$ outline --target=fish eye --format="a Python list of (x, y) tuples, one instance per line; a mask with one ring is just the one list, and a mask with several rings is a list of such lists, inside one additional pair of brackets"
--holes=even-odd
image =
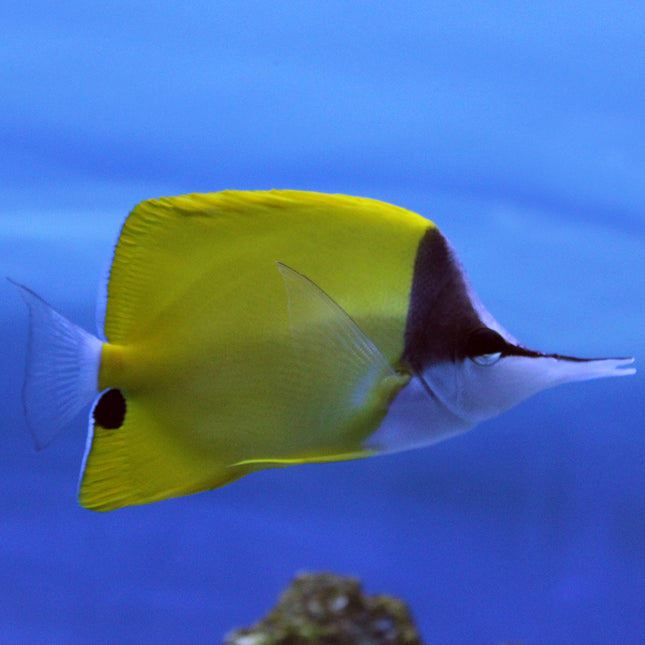
[(477, 356), (471, 357), (471, 360), (478, 365), (483, 366), (489, 366), (494, 364), (501, 358), (502, 354), (501, 352), (494, 352), (496, 353), (485, 354)]
[(466, 355), (477, 364), (483, 366), (489, 366), (495, 364), (502, 356), (507, 347), (507, 343), (502, 336), (493, 330), (488, 328), (482, 327), (471, 333), (468, 339), (466, 347)]

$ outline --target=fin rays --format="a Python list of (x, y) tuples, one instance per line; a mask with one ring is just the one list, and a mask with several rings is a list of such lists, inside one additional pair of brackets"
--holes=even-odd
[[(311, 279), (279, 261), (277, 265), (284, 280), (288, 296), (288, 310), (298, 378), (307, 393), (309, 409), (319, 411), (309, 420), (309, 433), (318, 431), (324, 453), (308, 453), (301, 455), (264, 456), (255, 462), (288, 463), (330, 461), (352, 458), (347, 456), (362, 453), (364, 439), (377, 428), (395, 394), (409, 381), (409, 375), (398, 374), (371, 339), (365, 334), (357, 323), (340, 305)], [(336, 433), (338, 444), (330, 446), (328, 441)]]
[(101, 341), (69, 321), (28, 288), (10, 280), (19, 290), (29, 309), (29, 333), (25, 377), (22, 393), (23, 404), (27, 421), (36, 449), (40, 450), (50, 444), (64, 427), (98, 395), (98, 372), (102, 345)]

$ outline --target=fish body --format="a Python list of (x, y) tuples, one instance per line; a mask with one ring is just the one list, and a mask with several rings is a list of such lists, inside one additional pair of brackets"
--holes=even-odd
[(79, 491), (81, 505), (98, 511), (212, 489), (263, 468), (365, 457), (427, 445), (468, 429), (546, 387), (573, 380), (632, 373), (631, 359), (583, 360), (539, 353), (523, 347), (490, 316), (474, 293), (451, 246), (434, 223), (410, 211), (370, 199), (294, 191), (226, 192), (155, 199), (140, 203), (127, 218), (118, 241), (108, 281), (103, 341), (73, 325), (26, 288), (21, 289), (30, 309), (31, 330), (23, 395), (28, 423), (38, 446), (46, 444), (78, 412), (94, 400)]

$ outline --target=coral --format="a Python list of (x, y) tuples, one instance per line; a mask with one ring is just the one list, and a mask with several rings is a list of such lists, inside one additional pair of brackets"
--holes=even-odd
[(386, 595), (369, 596), (364, 593), (358, 580), (326, 573), (314, 574), (302, 574), (296, 577), (289, 588), (284, 592), (277, 605), (264, 619), (251, 627), (237, 630), (226, 637), (225, 645), (302, 645), (315, 643), (319, 645), (421, 645), (421, 641), (406, 605), (401, 601)]

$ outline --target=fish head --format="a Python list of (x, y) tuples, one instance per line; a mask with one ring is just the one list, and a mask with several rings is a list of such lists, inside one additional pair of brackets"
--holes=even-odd
[(498, 326), (499, 331), (486, 326), (481, 326), (465, 334), (463, 339), (454, 349), (452, 360), (440, 361), (427, 365), (420, 375), (429, 393), (436, 398), (457, 417), (472, 424), (497, 416), (524, 400), (545, 389), (566, 383), (605, 377), (634, 374), (633, 358), (614, 358), (590, 359), (544, 353), (525, 348)]
[(429, 230), (419, 247), (410, 299), (410, 310), (407, 323), (405, 360), (419, 378), (424, 390), (433, 397), (435, 411), (439, 414), (449, 412), (456, 425), (471, 427), (481, 421), (498, 415), (542, 390), (565, 383), (634, 373), (632, 358), (586, 359), (540, 352), (526, 348), (498, 323), (481, 302), (451, 244), (437, 229)]

